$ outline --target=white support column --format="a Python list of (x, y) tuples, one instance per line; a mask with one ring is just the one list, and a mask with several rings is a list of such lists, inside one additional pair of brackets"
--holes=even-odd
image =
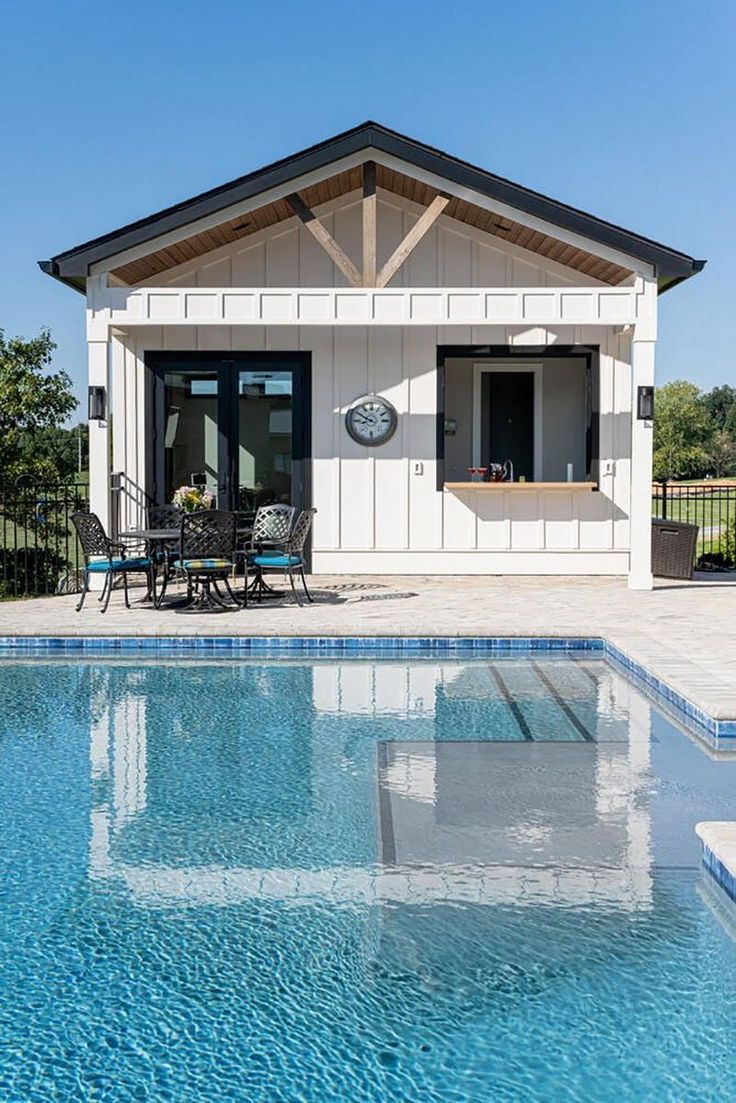
[(105, 388), (106, 402), (106, 419), (102, 421), (89, 421), (90, 510), (98, 515), (105, 529), (109, 532), (110, 517), (110, 365), (109, 322), (109, 307), (106, 301), (107, 287), (106, 276), (91, 276), (88, 281), (87, 296), (88, 381), (90, 386), (101, 386)]
[(651, 564), (651, 494), (652, 476), (653, 422), (637, 419), (637, 388), (643, 385), (654, 386), (655, 340), (639, 340), (636, 329), (631, 345), (632, 383), (631, 481), (629, 589), (651, 590), (653, 583)]
[(88, 377), (90, 386), (103, 386), (106, 392), (107, 418), (103, 421), (89, 420), (89, 466), (90, 510), (98, 515), (105, 529), (109, 532), (110, 516), (110, 435), (109, 402), (110, 398), (109, 379), (109, 341), (88, 341)]

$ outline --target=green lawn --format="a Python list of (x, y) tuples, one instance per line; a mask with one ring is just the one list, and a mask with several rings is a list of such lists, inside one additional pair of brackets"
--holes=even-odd
[(68, 517), (76, 506), (83, 506), (86, 499), (86, 487), (76, 484), (72, 487), (56, 488), (36, 493), (13, 488), (4, 502), (0, 502), (0, 597), (14, 597), (22, 594), (53, 593), (61, 575), (80, 567), (82, 559), (75, 531)]
[[(729, 499), (708, 496), (687, 498), (668, 493), (667, 504), (667, 519), (695, 524), (701, 527), (716, 528), (724, 527), (729, 519), (733, 522), (736, 518), (736, 493)], [(662, 499), (652, 496), (652, 516), (662, 516)]]
[[(697, 555), (712, 553), (727, 552), (727, 533), (732, 534), (728, 543), (732, 550), (736, 526), (736, 484), (731, 480), (709, 480), (707, 485), (697, 484), (697, 490), (690, 483), (670, 483), (667, 489), (667, 519), (697, 525), (700, 529), (697, 547)], [(652, 516), (663, 517), (663, 504), (661, 496), (652, 496)]]

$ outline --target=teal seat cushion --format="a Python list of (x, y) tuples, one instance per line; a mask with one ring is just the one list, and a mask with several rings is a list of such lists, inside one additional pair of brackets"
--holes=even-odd
[(176, 559), (174, 563), (175, 568), (193, 572), (200, 571), (230, 571), (233, 567), (232, 561), (223, 558), (209, 557), (194, 559)]
[(112, 561), (106, 559), (89, 563), (86, 569), (90, 572), (97, 573), (105, 573), (111, 571), (144, 571), (150, 569), (150, 560), (146, 557), (139, 557), (135, 558), (113, 558)]
[(254, 565), (261, 568), (286, 568), (292, 566), (299, 566), (303, 563), (301, 557), (295, 555), (289, 556), (282, 554), (267, 555), (255, 555), (250, 561)]

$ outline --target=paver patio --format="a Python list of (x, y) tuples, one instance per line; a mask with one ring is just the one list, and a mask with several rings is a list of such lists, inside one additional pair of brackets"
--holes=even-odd
[(136, 604), (126, 611), (121, 593), (114, 594), (108, 612), (102, 617), (92, 596), (81, 613), (74, 613), (75, 597), (42, 598), (0, 603), (0, 636), (316, 635), (505, 636), (603, 636), (715, 719), (736, 719), (736, 578), (715, 576), (690, 583), (659, 581), (652, 592), (632, 592), (621, 578), (321, 576), (311, 579), (316, 604), (299, 607), (288, 601), (249, 606), (247, 610), (221, 614), (183, 613)]

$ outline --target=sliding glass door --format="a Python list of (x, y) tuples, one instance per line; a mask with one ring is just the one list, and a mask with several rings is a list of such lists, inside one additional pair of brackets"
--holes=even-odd
[(174, 491), (181, 485), (196, 485), (213, 491), (218, 507), (252, 513), (260, 505), (283, 501), (301, 508), (310, 503), (311, 403), (309, 358), (303, 354), (244, 354), (154, 353), (146, 355), (153, 391), (153, 453), (151, 497), (158, 505), (172, 500)]
[(292, 503), (293, 417), (293, 370), (256, 369), (238, 370), (237, 386), (238, 396), (235, 414), (237, 423), (234, 432), (237, 442), (237, 454), (233, 456), (232, 483), (237, 488), (238, 508), (252, 511), (260, 504), (275, 502)]
[(162, 460), (160, 504), (172, 501), (173, 491), (184, 484), (209, 489), (217, 498), (219, 490), (221, 466), (219, 425), (220, 419), (220, 377), (216, 366), (194, 370), (173, 366), (162, 374), (163, 410), (162, 436), (155, 435), (162, 448)]

